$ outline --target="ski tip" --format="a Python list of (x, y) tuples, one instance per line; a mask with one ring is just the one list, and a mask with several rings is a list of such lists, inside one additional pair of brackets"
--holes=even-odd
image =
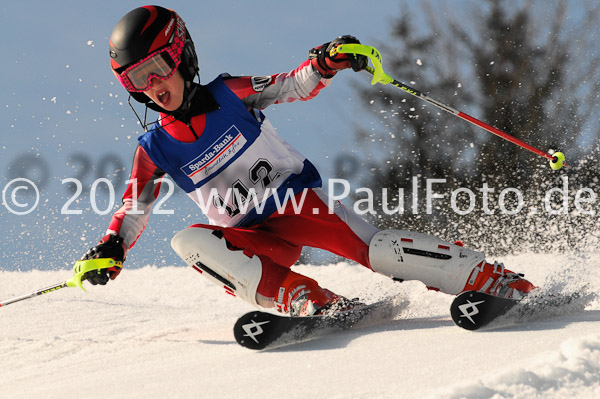
[(255, 311), (247, 313), (238, 319), (234, 326), (234, 336), (236, 340), (240, 345), (249, 349), (257, 350), (261, 350), (267, 347), (273, 340), (272, 324), (276, 321), (276, 315), (272, 315), (268, 313), (258, 311)]
[(488, 325), (497, 318), (505, 313), (518, 302), (518, 300), (503, 298), (476, 291), (468, 291), (460, 294), (453, 300), (450, 311), (453, 320), (456, 325), (467, 330), (473, 331), (484, 327)]

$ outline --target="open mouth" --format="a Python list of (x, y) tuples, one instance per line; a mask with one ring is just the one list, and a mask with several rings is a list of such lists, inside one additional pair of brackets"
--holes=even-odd
[(160, 103), (164, 105), (168, 104), (170, 98), (170, 94), (168, 91), (164, 91), (157, 94), (157, 98)]

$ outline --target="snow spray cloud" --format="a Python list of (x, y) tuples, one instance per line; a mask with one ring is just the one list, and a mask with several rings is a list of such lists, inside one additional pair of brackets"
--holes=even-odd
[[(401, 215), (408, 213), (415, 215), (424, 213), (430, 215), (437, 209), (450, 209), (458, 215), (468, 215), (477, 210), (487, 215), (499, 214), (514, 215), (525, 212), (529, 214), (566, 215), (573, 204), (575, 211), (582, 215), (594, 216), (597, 196), (591, 188), (581, 187), (574, 193), (569, 187), (569, 177), (563, 176), (561, 185), (548, 189), (539, 199), (539, 205), (525, 208), (524, 194), (517, 188), (511, 187), (499, 189), (484, 183), (478, 188), (459, 187), (451, 190), (447, 187), (447, 179), (433, 178), (421, 178), (415, 175), (411, 180), (410, 190), (400, 187), (395, 193), (383, 187), (377, 194), (373, 189), (363, 187), (352, 190), (350, 182), (344, 179), (329, 179), (327, 186), (329, 212), (333, 213), (337, 202), (342, 202), (360, 215)], [(271, 213), (273, 208), (266, 205), (270, 200), (275, 206), (276, 212), (281, 213), (289, 206), (294, 213), (301, 213), (306, 195), (306, 190), (296, 194), (290, 189), (281, 192), (269, 187), (259, 195), (253, 188), (243, 194), (234, 188), (229, 188), (223, 197), (215, 189), (211, 189), (207, 199), (196, 193), (194, 200), (205, 213), (214, 205), (222, 213), (246, 214), (249, 210), (261, 215), (267, 208)], [(16, 178), (9, 181), (2, 190), (2, 205), (13, 215), (26, 215), (37, 209), (41, 196), (36, 183), (26, 178)], [(91, 210), (99, 216), (113, 213), (116, 202), (115, 189), (109, 178), (98, 178), (91, 184), (89, 195)], [(77, 178), (67, 178), (60, 181), (63, 185), (74, 184), (75, 189), (70, 197), (65, 200), (60, 213), (65, 215), (82, 214), (83, 210), (77, 208), (84, 186)], [(168, 188), (167, 193), (150, 211), (155, 214), (174, 214), (165, 204), (175, 191), (174, 183), (169, 179), (157, 179), (154, 183), (160, 182)], [(99, 209), (97, 197), (105, 194), (109, 196), (107, 205)], [(143, 213), (135, 203), (127, 213)], [(138, 181), (134, 179), (124, 182), (132, 185), (135, 194)]]

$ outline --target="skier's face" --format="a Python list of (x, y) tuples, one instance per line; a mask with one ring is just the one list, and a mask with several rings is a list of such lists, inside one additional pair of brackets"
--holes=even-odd
[(146, 95), (160, 107), (167, 111), (176, 111), (183, 103), (184, 81), (179, 71), (177, 71), (169, 78), (164, 80), (153, 77), (151, 79), (149, 90), (142, 92)]

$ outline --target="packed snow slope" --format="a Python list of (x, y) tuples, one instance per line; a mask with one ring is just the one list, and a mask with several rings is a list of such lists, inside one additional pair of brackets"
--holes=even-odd
[[(580, 398), (600, 398), (600, 300), (594, 299), (584, 311), (485, 332), (470, 332), (455, 327), (449, 316), (451, 297), (427, 290), (418, 282), (395, 283), (360, 266), (341, 263), (327, 266), (297, 266), (297, 270), (318, 279), (324, 286), (349, 297), (359, 296), (369, 301), (390, 296), (407, 299), (409, 304), (398, 317), (379, 326), (345, 332), (326, 338), (272, 351), (256, 352), (238, 346), (233, 339), (232, 327), (238, 316), (252, 309), (244, 303), (225, 294), (192, 269), (180, 267), (148, 267), (125, 271), (106, 287), (89, 287), (87, 294), (74, 287), (0, 308), (0, 398), (286, 398)], [(538, 285), (561, 288), (588, 283), (588, 289), (600, 293), (599, 255), (592, 256), (526, 255), (500, 259), (510, 268), (524, 273)], [(67, 279), (70, 271), (0, 272), (0, 299), (6, 299)]]

